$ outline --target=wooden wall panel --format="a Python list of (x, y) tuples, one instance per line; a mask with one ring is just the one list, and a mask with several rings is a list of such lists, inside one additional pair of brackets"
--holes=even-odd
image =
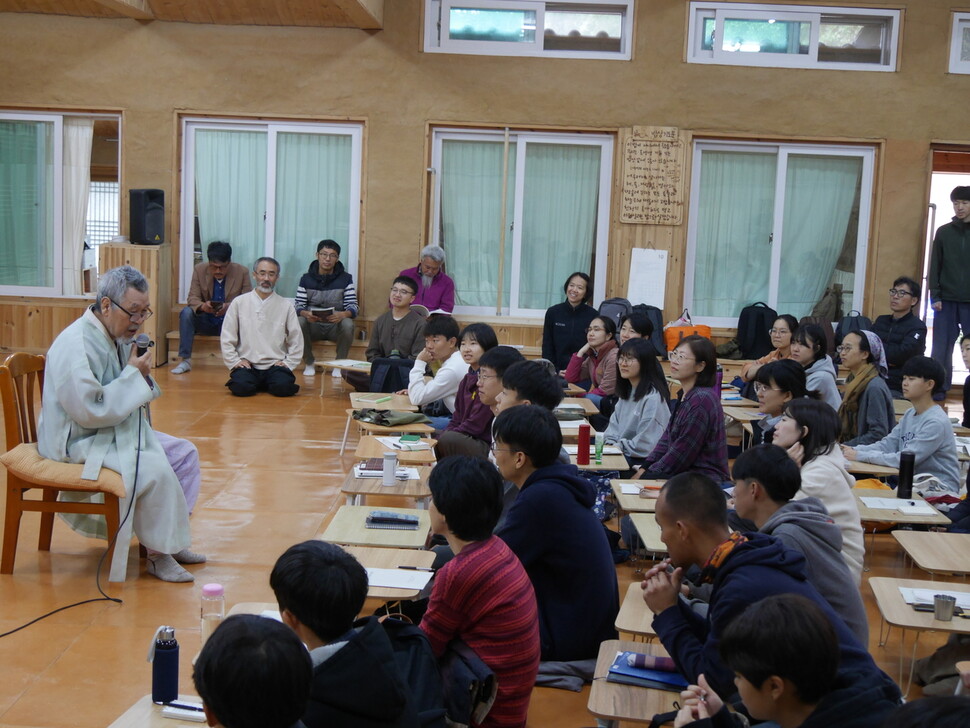
[(24, 351), (32, 353), (45, 353), (56, 336), (71, 323), (83, 314), (85, 308), (90, 304), (92, 300), (76, 299), (46, 299), (35, 301), (26, 298), (10, 297), (0, 297), (0, 349), (5, 355), (18, 351)]

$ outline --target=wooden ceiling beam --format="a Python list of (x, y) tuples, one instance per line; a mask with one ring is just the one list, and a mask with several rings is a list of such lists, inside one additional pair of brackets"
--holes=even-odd
[(384, 0), (332, 0), (333, 4), (345, 13), (350, 20), (359, 28), (365, 30), (383, 30), (383, 16)]
[(155, 16), (149, 4), (149, 0), (96, 0), (97, 3), (123, 15), (130, 18), (140, 20), (154, 20)]

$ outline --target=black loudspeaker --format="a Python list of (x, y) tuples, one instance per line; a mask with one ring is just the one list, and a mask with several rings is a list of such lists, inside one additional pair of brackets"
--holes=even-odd
[(130, 241), (135, 244), (157, 245), (164, 242), (164, 226), (165, 220), (164, 191), (159, 189), (130, 189)]

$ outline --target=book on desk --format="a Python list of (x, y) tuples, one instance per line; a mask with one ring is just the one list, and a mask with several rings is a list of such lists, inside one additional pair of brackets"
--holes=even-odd
[(630, 656), (638, 653), (628, 651), (618, 652), (609, 669), (606, 681), (623, 684), (656, 689), (679, 692), (690, 683), (679, 673), (641, 667), (635, 667), (630, 664)]

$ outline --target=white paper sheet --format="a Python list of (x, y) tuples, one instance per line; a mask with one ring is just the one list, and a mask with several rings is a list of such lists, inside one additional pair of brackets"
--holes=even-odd
[[(396, 479), (401, 481), (412, 480), (417, 480), (420, 478), (417, 468), (412, 467), (398, 467), (396, 470)], [(354, 466), (354, 477), (362, 479), (379, 479), (383, 477), (382, 472), (376, 474), (362, 475), (361, 467), (359, 464)]]
[(369, 586), (376, 587), (395, 588), (421, 590), (425, 587), (433, 575), (432, 571), (376, 568), (366, 568)]
[(633, 304), (642, 303), (655, 306), (663, 311), (667, 274), (668, 251), (642, 248), (634, 248), (631, 252), (631, 260), (628, 280), (627, 297)]
[[(622, 452), (617, 446), (605, 445), (602, 452), (605, 454), (615, 455), (622, 454)], [(563, 446), (568, 455), (576, 455), (578, 452), (578, 444), (566, 444)], [(591, 442), (590, 449), (590, 453), (595, 454), (595, 448)]]
[(621, 484), (621, 493), (625, 495), (638, 495), (641, 489), (639, 485), (633, 484)]
[(921, 500), (910, 500), (894, 498), (863, 497), (859, 499), (869, 508), (879, 510), (897, 510), (901, 513), (909, 515), (933, 515), (937, 513), (933, 506)]
[(953, 591), (945, 589), (945, 583), (941, 583), (941, 588), (937, 590), (923, 589), (915, 589), (902, 586), (898, 587), (904, 601), (909, 604), (933, 604), (935, 594), (948, 594), (956, 597), (956, 604), (964, 609), (970, 609), (970, 593)]
[(338, 359), (340, 360), (335, 360), (324, 362), (325, 364), (335, 368), (370, 368), (370, 362), (365, 361), (346, 359)]
[(426, 439), (422, 439), (415, 441), (411, 441), (402, 443), (400, 437), (377, 437), (377, 440), (390, 450), (405, 451), (415, 451), (430, 450), (431, 446)]

